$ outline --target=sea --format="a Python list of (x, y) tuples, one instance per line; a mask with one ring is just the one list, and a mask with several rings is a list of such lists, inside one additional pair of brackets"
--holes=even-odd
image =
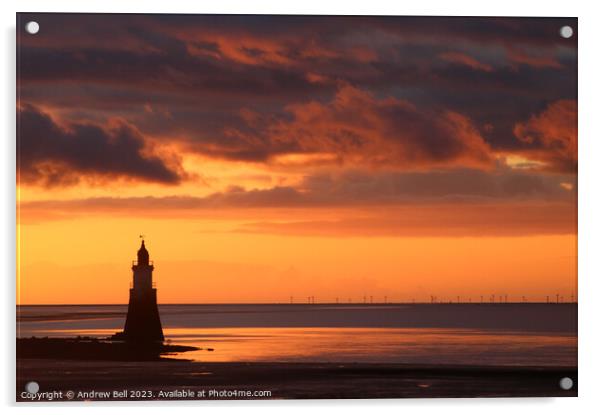
[[(577, 367), (577, 303), (472, 303), (430, 304), (168, 304), (159, 306), (160, 314), (166, 341), (173, 344), (195, 346), (200, 350), (176, 354), (171, 357), (202, 362), (300, 362), (323, 363), (388, 363), (431, 366), (457, 366)], [(123, 329), (128, 305), (17, 305), (17, 337), (69, 337), (82, 336), (107, 337)]]

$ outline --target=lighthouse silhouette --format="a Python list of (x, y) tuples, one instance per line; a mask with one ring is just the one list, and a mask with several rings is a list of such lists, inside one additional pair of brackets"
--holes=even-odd
[(149, 255), (143, 238), (140, 248), (137, 253), (137, 261), (132, 262), (133, 282), (130, 290), (128, 311), (123, 336), (127, 342), (162, 342), (164, 338), (157, 303), (157, 292), (152, 281), (152, 275), (154, 268), (153, 262), (149, 260)]

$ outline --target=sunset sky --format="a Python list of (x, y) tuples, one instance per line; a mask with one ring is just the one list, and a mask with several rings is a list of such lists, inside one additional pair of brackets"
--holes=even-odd
[[(77, 303), (127, 303), (132, 262), (142, 233), (153, 261), (160, 303), (246, 302), (290, 302), (350, 300), (429, 301), (432, 294), (442, 301), (488, 298), (493, 294), (542, 302), (559, 294), (567, 300), (577, 291), (577, 19), (255, 16), (19, 14), (18, 29), (18, 277), (18, 304)], [(22, 29), (30, 19), (40, 23), (40, 33), (31, 36)], [(558, 35), (563, 25), (572, 25), (576, 34), (568, 40)]]

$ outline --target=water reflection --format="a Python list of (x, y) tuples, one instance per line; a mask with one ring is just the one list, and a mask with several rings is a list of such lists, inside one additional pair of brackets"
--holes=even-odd
[(166, 329), (167, 338), (178, 344), (194, 345), (205, 350), (187, 353), (183, 357), (195, 360), (213, 362), (246, 361), (327, 362), (365, 362), (433, 364), (517, 365), (576, 365), (577, 340), (574, 336), (548, 335), (544, 334), (530, 335), (522, 333), (502, 333), (471, 330), (431, 329), (306, 328), (262, 328), (192, 329)]
[[(384, 363), (480, 365), (577, 366), (577, 307), (573, 304), (396, 304), (385, 305), (215, 304), (211, 305), (161, 305), (160, 310), (166, 339), (178, 344), (198, 346), (204, 350), (185, 353), (178, 357), (210, 362), (380, 362)], [(17, 306), (17, 336), (108, 336), (123, 329), (127, 305), (98, 305), (94, 306)]]
[[(166, 339), (176, 344), (197, 346), (202, 350), (184, 353), (175, 357), (207, 362), (341, 362), (476, 365), (573, 366), (577, 364), (577, 340), (575, 336), (543, 333), (533, 334), (461, 329), (322, 328), (245, 328), (165, 328)], [(107, 329), (85, 330), (55, 330), (51, 333), (46, 330), (46, 335), (57, 336), (88, 335), (93, 336), (107, 336), (115, 331)]]

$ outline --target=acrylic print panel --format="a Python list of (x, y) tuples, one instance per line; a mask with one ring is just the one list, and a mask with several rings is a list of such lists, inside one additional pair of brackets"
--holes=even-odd
[(62, 14), (18, 14), (17, 29), (18, 190), (17, 401), (106, 400), (491, 397), (577, 396), (577, 187), (577, 20), (573, 18), (515, 18)]

